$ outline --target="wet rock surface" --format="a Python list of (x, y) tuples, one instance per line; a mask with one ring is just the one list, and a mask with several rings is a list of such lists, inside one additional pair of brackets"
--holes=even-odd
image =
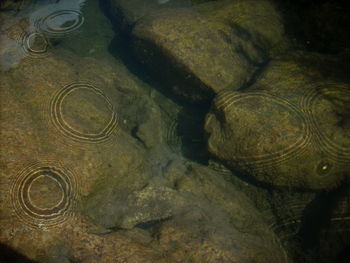
[[(349, 137), (349, 77), (347, 69), (347, 56), (300, 51), (286, 53), (297, 41), (285, 33), (285, 13), (276, 1), (139, 0), (77, 1), (21, 1), (20, 8), (10, 7), (0, 14), (0, 131), (0, 251), (0, 261), (13, 263), (15, 258), (30, 262), (237, 262), (264, 262), (340, 263), (349, 245), (348, 234), (348, 185), (343, 183), (349, 179), (350, 162)], [(107, 3), (113, 26), (99, 10)], [(153, 76), (144, 71), (146, 65)]]
[(107, 2), (111, 13), (118, 24), (124, 28), (124, 30), (131, 30), (132, 26), (133, 26), (142, 18), (150, 14), (158, 11), (164, 8), (171, 8), (188, 7), (192, 4), (190, 0), (169, 1), (163, 0), (152, 0), (148, 1), (140, 0), (131, 1), (123, 0), (108, 0)]
[[(237, 89), (247, 82), (249, 77), (253, 72), (254, 68), (244, 56), (233, 49), (230, 43), (232, 41), (239, 41), (239, 38), (231, 34), (229, 28), (208, 22), (199, 15), (195, 11), (183, 9), (172, 9), (163, 11), (143, 19), (140, 23), (136, 25), (133, 31), (135, 49), (141, 61), (149, 66), (151, 70), (155, 73), (161, 69), (156, 67), (161, 65), (163, 74), (160, 76), (163, 80), (175, 93), (192, 101), (206, 101), (219, 91), (231, 85)], [(226, 50), (226, 56), (218, 56), (218, 50)]]
[[(272, 61), (261, 74), (255, 84), (242, 92), (226, 91), (219, 94), (214, 100), (212, 110), (207, 117), (206, 130), (209, 134), (208, 147), (211, 152), (223, 160), (233, 169), (238, 169), (252, 176), (257, 180), (269, 183), (276, 186), (301, 188), (319, 190), (332, 188), (338, 185), (345, 177), (349, 176), (349, 160), (348, 113), (348, 107), (345, 102), (349, 97), (349, 86), (338, 79), (331, 81), (331, 72), (328, 72), (328, 78), (322, 78), (322, 73), (316, 69), (304, 72), (302, 66), (295, 60), (299, 55), (290, 58)], [(316, 57), (309, 60), (319, 62)]]
[[(10, 245), (30, 258), (41, 261), (53, 256), (51, 249), (62, 244), (68, 248), (68, 254), (60, 257), (73, 258), (82, 262), (113, 262), (126, 256), (116, 254), (115, 250), (119, 245), (115, 233), (102, 238), (91, 233), (96, 227), (79, 215), (79, 204), (83, 198), (91, 192), (91, 188), (102, 174), (119, 175), (128, 174), (134, 167), (139, 165), (143, 151), (136, 139), (126, 133), (128, 129), (122, 127), (123, 114), (118, 113), (120, 102), (124, 100), (122, 92), (116, 88), (121, 85), (123, 91), (135, 91), (138, 86), (122, 65), (102, 63), (97, 71), (95, 67), (99, 62), (93, 59), (76, 59), (72, 53), (61, 53), (60, 58), (52, 55), (40, 60), (40, 65), (33, 66), (32, 60), (28, 60), (11, 72), (1, 73), (2, 87), (1, 114), (2, 118), (1, 157), (2, 162), (1, 183), (1, 204), (2, 208), (1, 219), (1, 242)], [(160, 256), (155, 252), (138, 254), (136, 245), (133, 257), (152, 262), (157, 261)], [(91, 242), (87, 247), (85, 242)]]
[[(259, 65), (289, 47), (284, 31), (280, 16), (271, 2), (265, 1), (210, 1), (206, 3), (196, 4), (192, 3), (193, 8), (189, 8), (184, 4), (178, 8), (169, 0), (169, 8), (152, 8), (152, 12), (147, 12), (139, 19), (132, 19), (127, 15), (120, 15), (127, 21), (133, 21), (131, 32), (135, 52), (140, 61), (146, 65), (156, 78), (161, 79), (167, 89), (171, 90), (176, 94), (190, 101), (202, 102), (210, 99), (221, 90), (228, 88), (236, 90), (247, 84)], [(112, 6), (116, 5), (127, 13), (129, 8), (123, 1), (112, 1)], [(142, 2), (147, 6), (151, 6), (150, 1), (140, 1), (138, 8), (132, 10), (141, 10)], [(111, 11), (113, 17), (118, 17), (119, 12)], [(257, 5), (261, 13), (257, 16), (255, 12)]]
[[(226, 262), (243, 262), (253, 259), (258, 262), (279, 261), (283, 262), (288, 261), (279, 242), (250, 202), (239, 190), (225, 180), (217, 173), (206, 167), (180, 159), (175, 155), (169, 154), (166, 163), (159, 163), (149, 162), (148, 167), (144, 172), (150, 171), (148, 183), (135, 191), (129, 188), (126, 195), (124, 186), (118, 182), (109, 182), (103, 190), (99, 187), (87, 200), (85, 208), (86, 213), (97, 222), (101, 223), (108, 229), (125, 229), (138, 228), (157, 238), (153, 240), (152, 244), (159, 246), (165, 253), (171, 255), (178, 262), (183, 262), (188, 258), (195, 262), (202, 262), (207, 258), (211, 262), (221, 261)], [(153, 155), (164, 155), (164, 149), (158, 149)], [(268, 251), (278, 251), (272, 258)], [(190, 246), (192, 251), (185, 252)], [(211, 216), (214, 210), (216, 216)], [(159, 156), (157, 160), (163, 158)], [(257, 240), (256, 236), (261, 236)], [(102, 215), (105, 219), (101, 220)], [(172, 159), (168, 159), (171, 155)]]
[[(129, 100), (145, 95), (144, 90), (139, 87), (136, 80), (119, 63), (103, 64), (92, 58), (76, 59), (73, 54), (62, 50), (59, 57), (50, 54), (34, 67), (31, 60), (24, 61), (16, 69), (2, 73), (2, 138), (1, 157), (2, 163), (1, 186), (1, 242), (10, 246), (31, 259), (43, 262), (50, 260), (68, 260), (80, 262), (182, 262), (189, 258), (195, 262), (200, 262), (209, 257), (210, 261), (241, 262), (252, 259), (258, 262), (270, 262), (272, 251), (276, 262), (289, 262), (276, 236), (260, 218), (254, 207), (244, 195), (209, 169), (184, 160), (170, 150), (166, 144), (162, 147), (154, 147), (150, 151), (138, 138), (132, 137), (132, 126), (146, 123), (148, 110), (144, 109), (142, 116), (128, 115), (135, 106)], [(144, 98), (138, 101), (145, 107), (153, 104), (150, 99)], [(49, 74), (54, 66), (58, 74)], [(216, 216), (207, 216), (209, 212), (216, 211)], [(188, 247), (198, 247), (190, 252), (186, 252)], [(125, 97), (125, 94), (133, 94), (132, 98)], [(14, 83), (12, 79), (22, 79)]]

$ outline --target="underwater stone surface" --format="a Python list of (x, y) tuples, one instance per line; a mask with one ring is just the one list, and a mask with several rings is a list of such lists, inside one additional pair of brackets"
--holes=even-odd
[[(118, 12), (112, 10), (112, 16), (118, 19), (117, 13), (119, 14), (119, 20), (134, 21), (131, 28), (134, 48), (136, 54), (141, 62), (147, 66), (156, 78), (161, 79), (168, 89), (190, 101), (206, 101), (210, 99), (218, 92), (226, 88), (237, 90), (246, 84), (260, 64), (265, 62), (268, 58), (273, 57), (289, 48), (288, 42), (284, 34), (284, 28), (278, 13), (270, 1), (210, 1), (206, 3), (195, 4), (187, 8), (159, 8), (147, 13), (137, 20), (130, 19), (128, 15), (123, 15), (123, 9), (127, 13), (128, 7), (121, 1), (112, 1), (112, 6), (118, 6)], [(149, 1), (139, 1), (139, 7), (134, 10), (140, 10), (142, 5), (149, 6)], [(261, 12), (260, 16), (255, 14), (258, 7)], [(224, 51), (225, 55), (219, 55)], [(167, 2), (170, 6), (172, 1)], [(119, 26), (124, 23), (118, 22)]]
[[(157, 238), (151, 242), (177, 262), (184, 262), (187, 258), (194, 262), (245, 262), (251, 260), (258, 262), (288, 262), (286, 255), (275, 235), (265, 223), (262, 217), (243, 193), (221, 177), (221, 175), (208, 168), (182, 159), (161, 147), (152, 151), (148, 155), (158, 160), (165, 159), (157, 163), (147, 160), (142, 172), (148, 178), (148, 183), (138, 188), (127, 187), (127, 181), (120, 182), (111, 177), (87, 198), (84, 210), (89, 217), (93, 218), (95, 223), (100, 224), (105, 228), (112, 229), (139, 229), (146, 234)], [(189, 253), (186, 248), (191, 248)]]
[[(213, 102), (211, 111), (207, 116), (205, 128), (208, 135), (208, 148), (210, 152), (222, 160), (233, 169), (241, 171), (259, 181), (282, 187), (293, 187), (302, 189), (325, 190), (338, 186), (344, 178), (349, 176), (350, 156), (349, 119), (349, 108), (350, 88), (344, 81), (342, 69), (338, 70), (339, 74), (335, 74), (336, 70), (324, 72), (320, 71), (317, 67), (326, 62), (332, 65), (333, 61), (319, 55), (296, 54), (271, 62), (262, 73), (255, 84), (241, 92), (227, 91), (219, 93)], [(312, 64), (317, 65), (310, 69)]]
[(153, 0), (135, 0), (131, 1), (127, 0), (103, 0), (110, 7), (109, 11), (116, 23), (122, 28), (127, 31), (131, 30), (137, 21), (146, 16), (156, 11), (164, 8), (168, 8), (189, 7), (192, 1), (188, 0), (177, 0), (175, 1), (171, 0), (167, 1)]
[(131, 0), (133, 1), (125, 0), (102, 0), (105, 5), (109, 8), (108, 12), (119, 26), (124, 30), (131, 30), (138, 20), (152, 13), (164, 8), (185, 8), (190, 7), (212, 1), (217, 1), (215, 0)]
[[(162, 80), (174, 93), (186, 98), (191, 101), (203, 101), (207, 100), (220, 90), (230, 86), (237, 89), (247, 82), (254, 70), (254, 68), (247, 59), (234, 48), (232, 42), (240, 43), (240, 38), (232, 34), (229, 27), (224, 25), (212, 23), (193, 10), (189, 9), (171, 9), (160, 11), (141, 20), (134, 28), (132, 32), (134, 39), (134, 49), (141, 62), (147, 65), (157, 78)], [(218, 56), (221, 50), (225, 50), (226, 56)], [(159, 76), (156, 72), (162, 72)]]
[[(79, 58), (67, 50), (61, 49), (57, 56), (53, 49), (41, 58), (27, 58), (10, 71), (1, 71), (1, 168), (0, 202), (1, 208), (1, 242), (8, 245), (29, 258), (40, 262), (69, 260), (76, 262), (180, 262), (189, 257), (196, 263), (208, 259), (213, 263), (219, 260), (225, 262), (244, 262), (252, 257), (258, 262), (289, 262), (276, 236), (260, 218), (258, 213), (246, 197), (230, 184), (208, 169), (182, 159), (165, 145), (159, 109), (147, 95), (140, 82), (115, 60), (101, 60), (87, 57)], [(188, 251), (188, 247), (199, 247), (193, 253)], [(212, 211), (216, 211), (215, 216), (208, 216)], [(157, 141), (163, 146), (155, 146)]]
[[(272, 58), (284, 53), (291, 48), (285, 29), (283, 18), (274, 2), (269, 0), (263, 0), (259, 1), (255, 0), (223, 0), (219, 1), (210, 1), (207, 3), (200, 5), (196, 5), (194, 8), (201, 14), (211, 21), (225, 24), (230, 26), (232, 30), (243, 39), (246, 41), (242, 44), (242, 48), (246, 53), (254, 62), (258, 62), (265, 57)], [(262, 53), (263, 57), (253, 56), (254, 53), (258, 53), (258, 51)]]
[(350, 214), (350, 185), (345, 185), (335, 194), (331, 200), (330, 205), (323, 210), (324, 223), (322, 224), (320, 232), (320, 243), (319, 241), (320, 258), (327, 258), (331, 262), (335, 262), (337, 261), (344, 262), (340, 259), (345, 259), (349, 257), (349, 253), (348, 246), (350, 242), (350, 224), (349, 220)]
[(95, 234), (106, 231), (81, 215), (79, 206), (82, 199), (91, 193), (91, 189), (102, 175), (133, 179), (131, 172), (140, 165), (145, 151), (138, 140), (132, 137), (129, 132), (131, 128), (128, 123), (140, 124), (147, 119), (146, 108), (139, 119), (130, 119), (121, 109), (131, 105), (130, 98), (135, 104), (135, 98), (144, 97), (140, 102), (145, 106), (146, 97), (135, 78), (120, 64), (115, 61), (101, 61), (91, 58), (79, 58), (69, 52), (61, 50), (59, 57), (50, 53), (39, 61), (32, 58), (25, 59), (16, 68), (1, 72), (1, 177), (0, 197), (1, 213), (0, 220), (1, 242), (10, 246), (31, 259), (45, 262), (53, 258), (68, 258), (76, 262), (119, 262), (128, 260), (134, 262), (166, 262), (161, 254), (117, 233)]

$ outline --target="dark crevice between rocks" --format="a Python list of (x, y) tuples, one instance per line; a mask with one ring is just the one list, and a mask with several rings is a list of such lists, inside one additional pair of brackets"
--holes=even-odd
[(350, 20), (347, 14), (349, 12), (348, 1), (344, 0), (273, 0), (281, 13), (282, 14), (286, 31), (290, 38), (294, 40), (298, 47), (305, 50), (331, 54), (335, 54), (340, 52), (347, 48), (350, 41), (349, 28), (350, 24)]
[[(349, 187), (349, 185), (345, 185), (340, 189), (336, 189), (332, 191), (320, 193), (305, 207), (301, 219), (301, 227), (295, 238), (298, 247), (294, 254), (291, 255), (295, 262), (312, 262), (333, 263), (344, 262), (344, 256), (350, 252), (345, 250), (350, 244), (344, 245), (343, 240), (334, 238), (327, 240), (323, 240), (323, 247), (321, 243), (325, 236), (322, 236), (322, 231), (327, 231), (330, 226), (332, 218), (332, 210), (339, 201), (339, 192), (345, 187)], [(337, 255), (329, 255), (321, 252), (326, 242), (328, 246), (340, 249)], [(309, 261), (308, 256), (313, 259)]]
[[(256, 69), (250, 78), (247, 83), (243, 84), (237, 91), (245, 90), (254, 84), (259, 76), (264, 71), (266, 66), (267, 66), (271, 59), (266, 55), (265, 55), (259, 59), (261, 61), (257, 61), (253, 59), (255, 58), (250, 57), (248, 53), (247, 53), (242, 45), (243, 44), (239, 44), (236, 49), (235, 51), (247, 60), (249, 64), (255, 67)], [(250, 42), (255, 50), (259, 53), (262, 54), (266, 54), (267, 50), (263, 51), (261, 47), (259, 46), (264, 46), (263, 43), (263, 38), (261, 35), (261, 41), (260, 45), (257, 44), (251, 41), (253, 38), (249, 32), (248, 32), (243, 28), (235, 24), (229, 24), (229, 26), (231, 30), (235, 36), (239, 36), (242, 40)], [(228, 41), (231, 42), (232, 45), (232, 41)]]
[(180, 112), (178, 116), (178, 120), (177, 133), (181, 139), (182, 144), (181, 147), (181, 151), (184, 156), (190, 160), (206, 165), (208, 164), (209, 152), (207, 151), (206, 142), (203, 129), (206, 115), (210, 107), (201, 107), (203, 108), (195, 107), (187, 107)]
[[(100, 1), (100, 7), (102, 11), (112, 22), (116, 36), (110, 44), (109, 51), (113, 57), (121, 60), (130, 71), (132, 74), (136, 75), (139, 79), (153, 88), (157, 89), (161, 93), (175, 103), (182, 106), (183, 110), (179, 113), (178, 118), (177, 134), (182, 138), (182, 143), (181, 150), (184, 156), (191, 160), (207, 165), (208, 155), (203, 134), (203, 130), (205, 117), (210, 107), (211, 100), (214, 96), (214, 94), (205, 93), (202, 97), (209, 98), (199, 103), (191, 103), (179, 96), (174, 95), (172, 90), (171, 83), (167, 83), (166, 79), (162, 71), (157, 77), (153, 72), (153, 74), (141, 63), (134, 53), (133, 47), (134, 43), (130, 35), (131, 28), (127, 30), (123, 29), (119, 26), (123, 22), (113, 19), (109, 13), (110, 6), (103, 1)], [(142, 141), (137, 135), (135, 129), (133, 135), (138, 141), (144, 145)], [(178, 79), (182, 76), (176, 77), (172, 76), (172, 79)], [(189, 87), (192, 86), (187, 83), (185, 85)], [(196, 80), (199, 84), (200, 80)]]
[[(232, 35), (237, 36), (245, 42), (243, 43), (238, 44), (238, 48), (235, 50), (240, 54), (244, 56), (244, 57), (251, 65), (258, 66), (263, 63), (267, 59), (268, 59), (267, 53), (270, 48), (261, 48), (265, 46), (264, 43), (264, 38), (260, 35), (257, 33), (255, 33), (255, 41), (253, 41), (254, 37), (245, 29), (237, 24), (229, 23), (230, 31), (234, 34)], [(255, 60), (251, 57), (244, 47), (247, 43), (250, 43), (254, 49), (255, 50), (261, 55), (260, 59), (256, 57)], [(256, 42), (257, 40), (258, 38), (258, 43)]]
[(263, 72), (267, 69), (266, 68), (270, 62), (270, 59), (266, 59), (263, 63), (261, 63), (250, 78), (248, 82), (243, 85), (241, 85), (243, 86), (236, 91), (242, 91), (247, 89), (255, 84), (260, 76), (262, 72)]
[(170, 216), (165, 218), (155, 220), (145, 221), (147, 222), (142, 222), (134, 226), (137, 228), (144, 229), (142, 230), (147, 230), (152, 232), (156, 229), (163, 223), (172, 219), (174, 217)]
[(133, 52), (136, 61), (138, 56), (143, 58), (139, 61), (144, 72), (150, 75), (159, 84), (154, 87), (166, 96), (171, 99), (176, 103), (182, 105), (209, 105), (215, 95), (213, 91), (198, 78), (191, 70), (186, 68), (186, 65), (177, 62), (176, 58), (172, 57), (171, 52), (166, 52), (147, 39), (140, 40), (134, 36), (131, 40), (130, 46), (133, 46)]
[[(283, 244), (286, 249), (289, 256), (294, 262), (303, 263), (343, 263), (345, 258), (349, 252), (346, 248), (350, 245), (349, 238), (344, 238), (350, 229), (348, 223), (346, 232), (337, 232), (335, 237), (329, 238), (326, 234), (329, 230), (332, 235), (335, 228), (331, 229), (332, 217), (333, 219), (332, 211), (343, 199), (339, 192), (346, 189), (349, 185), (327, 192), (314, 193), (310, 190), (309, 194), (314, 194), (313, 198), (305, 203), (299, 213), (298, 210), (298, 201), (303, 202), (303, 198), (299, 199), (301, 192), (292, 191), (293, 197), (291, 204), (285, 201), (289, 199), (278, 201), (278, 196), (288, 196), (288, 192), (280, 190), (273, 190), (274, 194), (269, 197), (271, 204), (271, 210), (275, 218), (275, 226), (281, 224), (281, 228), (279, 227), (274, 229), (275, 233), (280, 237)], [(283, 224), (286, 218), (288, 224)], [(295, 220), (294, 222), (289, 220)]]
[[(159, 72), (159, 74), (155, 74), (151, 72), (144, 64), (139, 61), (135, 54), (135, 41), (130, 35), (132, 28), (131, 26), (129, 29), (122, 28), (122, 21), (111, 16), (109, 8), (111, 8), (108, 4), (100, 0), (100, 8), (102, 11), (109, 19), (112, 23), (114, 32), (116, 36), (111, 42), (108, 50), (113, 57), (120, 59), (132, 74), (136, 75), (139, 79), (153, 88), (157, 89), (160, 92), (165, 96), (170, 99), (177, 104), (186, 106), (191, 104), (186, 100), (179, 96), (177, 96), (173, 93), (172, 89), (174, 85), (169, 86), (164, 76), (164, 72)], [(201, 104), (209, 105), (211, 100), (210, 98), (205, 101), (201, 102)], [(215, 94), (204, 94), (205, 97), (213, 97)], [(177, 79), (177, 77), (172, 76), (172, 79)], [(164, 65), (163, 61), (160, 65)]]
[(139, 137), (137, 133), (138, 133), (138, 127), (134, 127), (131, 131), (131, 133), (132, 137), (134, 137), (144, 148), (148, 148), (147, 147), (144, 141)]
[(3, 263), (37, 263), (37, 261), (35, 261), (31, 260), (19, 253), (15, 250), (8, 246), (0, 243), (0, 262)]
[(101, 235), (105, 234), (109, 234), (113, 232), (123, 231), (126, 229), (119, 227), (111, 227), (106, 230), (109, 230), (104, 233)]
[(110, 14), (111, 5), (109, 5), (109, 1), (105, 1), (99, 0), (99, 6), (104, 15), (111, 21), (114, 31), (116, 36), (112, 40), (109, 46), (108, 50), (111, 55), (117, 59), (120, 59), (130, 71), (132, 73), (149, 85), (154, 86), (155, 84), (152, 78), (146, 74), (141, 65), (134, 56), (131, 49), (131, 44), (130, 34), (131, 28), (127, 29), (121, 28), (122, 23), (123, 25), (122, 17), (119, 19), (117, 19)]

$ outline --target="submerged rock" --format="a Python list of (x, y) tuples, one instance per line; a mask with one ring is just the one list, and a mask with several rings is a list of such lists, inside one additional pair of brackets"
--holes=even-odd
[[(176, 5), (169, 1), (163, 5), (169, 8), (154, 7), (153, 1), (140, 1), (130, 2), (114, 0), (111, 5), (118, 7), (111, 11), (113, 17), (129, 21), (134, 50), (140, 61), (147, 66), (156, 78), (161, 79), (166, 87), (187, 100), (201, 102), (210, 100), (216, 93), (226, 88), (237, 90), (247, 84), (258, 67), (269, 58), (273, 57), (289, 48), (288, 42), (284, 34), (284, 28), (279, 14), (270, 1), (228, 1), (224, 0), (201, 3), (192, 3), (192, 8), (184, 3)], [(135, 13), (141, 12), (143, 6), (143, 15), (136, 15)], [(118, 21), (119, 25), (124, 25), (123, 21)], [(153, 11), (144, 11), (149, 9)]]
[[(191, 101), (204, 101), (209, 99), (220, 90), (230, 86), (236, 90), (246, 83), (254, 70), (254, 66), (250, 64), (249, 60), (239, 50), (235, 50), (234, 43), (240, 44), (240, 38), (231, 33), (230, 27), (216, 23), (212, 23), (193, 10), (189, 9), (168, 9), (156, 13), (141, 20), (135, 27), (132, 32), (134, 39), (135, 51), (142, 63), (147, 65), (157, 78), (160, 78), (173, 92), (186, 98)], [(223, 51), (226, 55), (224, 56), (218, 55)]]
[[(284, 251), (275, 235), (264, 222), (262, 217), (244, 195), (231, 184), (223, 179), (220, 174), (200, 165), (180, 159), (177, 155), (166, 153), (163, 147), (154, 150), (142, 170), (143, 175), (149, 178), (146, 184), (133, 189), (127, 188), (126, 182), (119, 182), (112, 178), (101, 188), (96, 189), (87, 199), (84, 211), (98, 224), (110, 229), (127, 229), (138, 228), (148, 232), (153, 237), (158, 237), (150, 242), (160, 249), (176, 262), (183, 262), (187, 259), (197, 263), (205, 261), (212, 262), (245, 262), (251, 260), (258, 262), (289, 262)], [(155, 161), (160, 159), (165, 159), (159, 163)], [(187, 251), (187, 247), (191, 247), (191, 252)]]
[(129, 31), (135, 24), (139, 20), (144, 17), (161, 9), (166, 8), (187, 7), (191, 5), (190, 0), (167, 0), (135, 0), (131, 1), (127, 0), (106, 0), (108, 8), (109, 6), (109, 11), (115, 21), (125, 30)]
[[(252, 53), (254, 48), (263, 53), (263, 55), (272, 58), (283, 53), (288, 50), (291, 46), (286, 35), (282, 17), (274, 2), (269, 0), (263, 0), (259, 1), (255, 0), (223, 0), (219, 1), (215, 1), (196, 6), (195, 9), (209, 20), (215, 22), (219, 22), (230, 26), (234, 32), (246, 41), (241, 47), (250, 55)], [(253, 48), (249, 47), (251, 44)]]
[[(338, 78), (331, 82), (332, 73), (328, 72), (328, 80), (316, 67), (304, 71), (304, 67), (295, 60), (298, 56), (293, 59), (279, 60), (270, 63), (255, 84), (242, 92), (226, 91), (221, 92), (214, 100), (211, 111), (207, 117), (205, 128), (209, 136), (208, 141), (209, 151), (222, 160), (230, 167), (251, 176), (257, 180), (277, 186), (319, 190), (328, 190), (340, 184), (343, 179), (349, 175), (350, 160), (349, 115), (349, 108), (346, 102), (350, 96), (350, 87)], [(310, 60), (317, 61), (317, 57)]]
[[(1, 73), (1, 157), (2, 163), (0, 193), (1, 215), (0, 219), (1, 241), (31, 259), (41, 262), (70, 260), (76, 262), (182, 262), (189, 258), (196, 262), (203, 262), (204, 258), (209, 258), (209, 262), (233, 262), (245, 262), (252, 259), (258, 262), (288, 262), (283, 249), (274, 233), (270, 230), (248, 199), (230, 184), (209, 169), (180, 158), (178, 154), (170, 151), (164, 142), (159, 139), (159, 146), (155, 147), (156, 137), (163, 138), (161, 127), (159, 109), (146, 94), (139, 81), (128, 72), (124, 66), (113, 60), (99, 60), (87, 57), (79, 58), (63, 49), (57, 54), (53, 52), (40, 59), (40, 63), (33, 63), (33, 59), (23, 60), (16, 68)], [(142, 125), (150, 121), (146, 127), (153, 126), (154, 136)], [(197, 247), (192, 252), (188, 252), (188, 246)]]
[(0, 11), (18, 11), (22, 8), (23, 8), (25, 4), (31, 1), (32, 0), (4, 0), (0, 2)]
[(321, 229), (319, 232), (320, 237), (319, 248), (320, 254), (320, 258), (326, 258), (330, 262), (345, 262), (349, 256), (349, 252), (348, 247), (350, 243), (350, 224), (349, 220), (350, 214), (350, 189), (349, 185), (345, 185), (339, 192), (335, 193), (330, 204), (326, 209), (323, 209), (322, 217), (319, 223), (321, 225)]
[[(102, 175), (132, 179), (133, 172), (140, 164), (146, 149), (131, 135), (132, 125), (139, 125), (148, 118), (147, 97), (135, 77), (130, 74), (122, 64), (112, 60), (98, 60), (91, 58), (79, 58), (67, 51), (61, 50), (59, 55), (49, 54), (39, 60), (31, 59), (23, 60), (16, 68), (0, 73), (1, 85), (1, 147), (0, 200), (1, 212), (0, 221), (1, 243), (9, 246), (31, 259), (43, 262), (56, 258), (68, 258), (75, 262), (112, 262), (126, 260), (136, 262), (164, 262), (160, 253), (144, 246), (119, 234), (112, 233), (101, 236), (91, 233), (103, 231), (80, 213), (81, 200), (91, 193), (91, 189)], [(133, 99), (134, 106), (136, 97), (142, 97), (141, 102), (145, 108), (138, 117), (133, 119), (124, 112)], [(59, 247), (67, 248), (57, 251)]]

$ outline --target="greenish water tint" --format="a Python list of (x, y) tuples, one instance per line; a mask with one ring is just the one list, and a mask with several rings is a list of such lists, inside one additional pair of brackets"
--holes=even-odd
[(348, 21), (344, 16), (342, 1), (317, 1), (235, 0), (1, 0), (0, 23), (0, 253), (0, 262), (178, 262), (339, 263), (346, 262), (350, 245), (350, 92), (348, 36), (340, 37)]

